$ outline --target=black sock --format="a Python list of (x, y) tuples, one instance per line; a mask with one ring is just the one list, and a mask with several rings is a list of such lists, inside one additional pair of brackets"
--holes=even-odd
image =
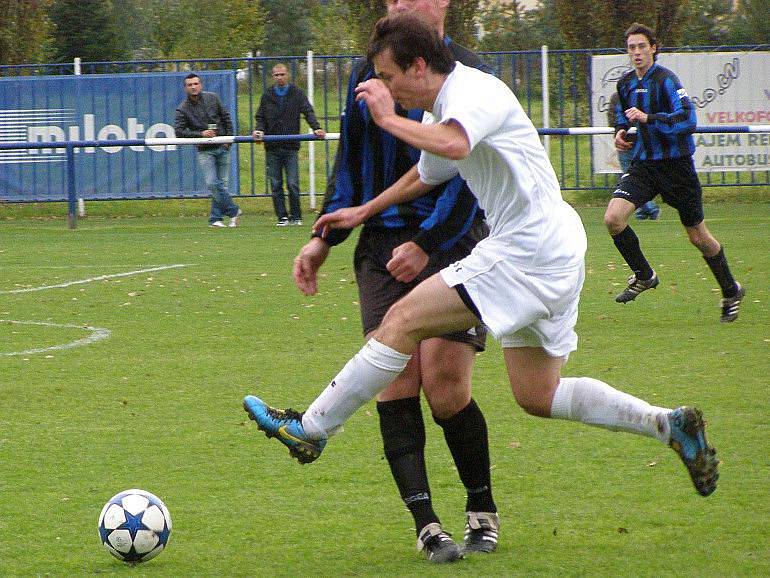
[(428, 524), (434, 522), (441, 523), (433, 509), (424, 458), (425, 432), (419, 397), (414, 397), (377, 403), (385, 455), (401, 496), (414, 519), (417, 533)]
[(720, 251), (715, 255), (711, 257), (704, 256), (704, 258), (721, 288), (723, 297), (728, 298), (735, 297), (738, 292), (738, 286), (730, 271), (724, 252), (723, 247), (720, 247)]
[(613, 241), (616, 247), (624, 259), (636, 276), (637, 280), (647, 280), (651, 279), (653, 275), (653, 271), (641, 250), (639, 240), (635, 233), (629, 225), (624, 230), (617, 234), (612, 236)]
[(470, 403), (462, 410), (448, 419), (441, 419), (434, 417), (435, 422), (442, 427), (447, 444), (451, 452), (460, 477), (467, 491), (466, 511), (483, 512), (497, 512), (496, 506), (492, 497), (487, 426), (483, 414), (475, 401), (471, 399)]

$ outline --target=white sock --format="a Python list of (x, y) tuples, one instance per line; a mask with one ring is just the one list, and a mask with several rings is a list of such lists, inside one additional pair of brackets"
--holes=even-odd
[(371, 338), (364, 346), (343, 368), (320, 395), (315, 400), (305, 412), (302, 422), (305, 432), (312, 438), (325, 438), (339, 432), (343, 423), (365, 403), (375, 398), (377, 394), (388, 386), (403, 371), (412, 356), (401, 353)]
[(654, 437), (665, 443), (669, 443), (670, 429), (667, 417), (671, 410), (654, 406), (642, 400), (615, 389), (601, 381), (586, 377), (562, 378), (554, 395), (551, 408), (551, 417), (576, 421), (615, 431), (624, 431)]

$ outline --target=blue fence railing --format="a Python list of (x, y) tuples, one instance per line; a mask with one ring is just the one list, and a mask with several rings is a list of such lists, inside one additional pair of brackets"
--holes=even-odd
[[(243, 58), (178, 60), (150, 60), (115, 62), (87, 62), (80, 65), (79, 74), (86, 75), (219, 71), (230, 71), (236, 80), (236, 122), (239, 134), (250, 134), (261, 95), (271, 82), (270, 71), (277, 62), (287, 63), (294, 82), (308, 92), (312, 99), (317, 116), (327, 132), (337, 132), (346, 95), (348, 74), (357, 55), (314, 56), (311, 62), (304, 56), (279, 56)], [(547, 64), (549, 105), (547, 119), (543, 119), (543, 52), (539, 50), (481, 53), (497, 75), (511, 87), (536, 126), (564, 129), (591, 125), (590, 84), (591, 62), (595, 55), (623, 54), (619, 49), (549, 51)], [(616, 175), (595, 173), (592, 169), (595, 152), (590, 136), (570, 134), (570, 138), (552, 139), (549, 153), (564, 190), (608, 189), (615, 185)], [(300, 151), (301, 189), (306, 192), (323, 191), (336, 151), (336, 141), (328, 140), (314, 145), (313, 151), (305, 144)], [(240, 185), (239, 193), (243, 196), (260, 196), (268, 194), (263, 152), (260, 144), (251, 142), (238, 147), (237, 160)], [(770, 185), (770, 170), (747, 172), (725, 170), (700, 175), (704, 186)], [(0, 80), (36, 76), (70, 76), (76, 73), (74, 63), (53, 64), (0, 65)], [(724, 51), (769, 52), (770, 45), (748, 46), (671, 48), (667, 51)], [(0, 109), (0, 141), (20, 140), (19, 135), (4, 132), (2, 112)], [(0, 199), (4, 198), (2, 187), (2, 171), (8, 168), (0, 161)], [(56, 95), (42, 97), (55, 103)], [(184, 97), (180, 84), (178, 94), (179, 101)], [(313, 90), (307, 91), (311, 77)]]
[[(210, 138), (192, 138), (188, 139), (170, 138), (90, 140), (57, 142), (0, 142), (0, 151), (5, 150), (51, 149), (64, 146), (66, 153), (66, 198), (68, 205), (68, 221), (70, 228), (75, 228), (77, 220), (77, 202), (79, 197), (76, 182), (75, 150), (81, 148), (107, 147), (111, 148), (139, 146), (143, 147), (177, 145), (188, 146), (202, 144), (254, 144), (254, 139), (250, 136), (221, 136)], [(574, 127), (572, 128), (542, 128), (537, 130), (540, 135), (573, 136), (584, 135), (611, 134), (614, 129), (607, 127)], [(711, 126), (701, 127), (696, 130), (697, 133), (770, 133), (770, 125), (754, 125), (729, 127)], [(284, 135), (266, 135), (262, 137), (262, 142), (335, 140), (339, 139), (339, 133), (328, 133), (323, 140), (312, 134)], [(632, 134), (636, 130), (631, 128)]]

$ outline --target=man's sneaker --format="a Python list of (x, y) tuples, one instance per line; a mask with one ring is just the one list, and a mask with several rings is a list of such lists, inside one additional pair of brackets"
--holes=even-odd
[(467, 516), (464, 538), (464, 553), (477, 552), (490, 553), (495, 551), (497, 547), (499, 527), (499, 517), (497, 513), (483, 512), (466, 512)]
[(263, 431), (268, 438), (274, 437), (289, 448), (290, 454), (301, 463), (310, 463), (318, 458), (327, 443), (326, 439), (313, 440), (308, 438), (302, 425), (302, 413), (289, 409), (284, 410), (272, 408), (255, 396), (248, 395), (244, 398), (243, 406), (250, 418), (255, 421), (259, 429)]
[(634, 274), (628, 278), (628, 286), (624, 291), (616, 296), (615, 300), (619, 303), (626, 303), (633, 300), (642, 292), (651, 289), (653, 289), (659, 285), (659, 279), (656, 273), (653, 270), (653, 276), (648, 280), (638, 280)]
[(432, 563), (450, 563), (458, 560), (463, 557), (461, 550), (448, 533), (444, 532), (440, 524), (435, 522), (427, 525), (420, 531), (417, 541), (417, 550), (424, 552), (428, 560)]
[(708, 496), (716, 490), (716, 486), (719, 475), (718, 470), (719, 461), (716, 456), (716, 450), (707, 442), (705, 434), (705, 425), (701, 411), (695, 408), (685, 406), (676, 409), (669, 414), (668, 418), (671, 431), (669, 445), (680, 457), (686, 466), (697, 491), (701, 496)]
[(283, 227), (288, 226), (289, 222), (288, 217), (284, 217), (277, 220), (276, 226)]
[(230, 220), (228, 224), (229, 227), (237, 227), (239, 223), (239, 219), (242, 214), (242, 210), (239, 208), (236, 215), (235, 216), (230, 218)]
[(289, 221), (289, 224), (295, 226), (300, 226), (303, 224), (301, 219), (293, 219)]
[(738, 317), (741, 301), (745, 295), (745, 289), (738, 283), (738, 291), (735, 296), (728, 298), (721, 298), (721, 314), (720, 321), (726, 323), (735, 321)]
[(218, 228), (223, 228), (227, 226), (220, 220), (219, 220), (209, 223), (210, 228), (211, 227)]
[(653, 220), (657, 220), (659, 216), (660, 212), (660, 207), (653, 201), (649, 201), (635, 210), (635, 218), (638, 220), (643, 220), (648, 219)]

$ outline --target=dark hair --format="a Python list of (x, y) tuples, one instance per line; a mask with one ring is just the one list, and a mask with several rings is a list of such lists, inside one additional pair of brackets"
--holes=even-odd
[(455, 59), (436, 30), (417, 16), (406, 13), (381, 18), (376, 24), (370, 39), (367, 55), (369, 61), (389, 48), (394, 62), (402, 71), (406, 71), (414, 62), (416, 58), (421, 57), (434, 72), (441, 74), (448, 74), (454, 69)]
[[(189, 73), (184, 79), (184, 81), (188, 80), (189, 79), (196, 78), (200, 79), (200, 78), (197, 74), (193, 73)], [(186, 82), (184, 82), (182, 83), (186, 84)]]
[(641, 34), (645, 36), (651, 46), (655, 45), (655, 52), (653, 57), (656, 61), (660, 46), (657, 39), (656, 39), (654, 30), (647, 26), (638, 22), (634, 22), (625, 32), (625, 39), (627, 40), (630, 35), (637, 34)]

